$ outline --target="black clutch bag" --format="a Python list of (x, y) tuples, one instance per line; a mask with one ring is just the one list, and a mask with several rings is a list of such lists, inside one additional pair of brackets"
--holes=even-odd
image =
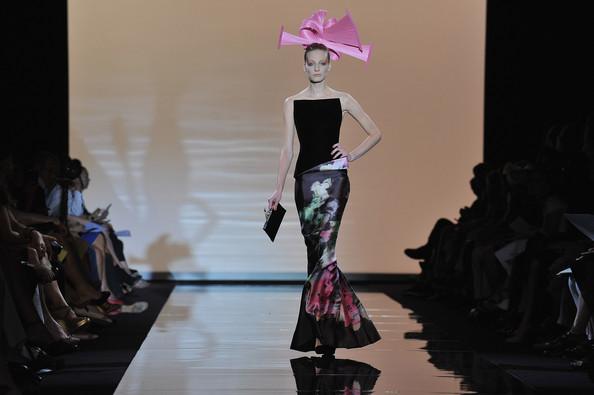
[(265, 215), (266, 219), (264, 224), (263, 229), (273, 242), (280, 226), (282, 220), (287, 210), (279, 203), (276, 210), (272, 209), (267, 210)]

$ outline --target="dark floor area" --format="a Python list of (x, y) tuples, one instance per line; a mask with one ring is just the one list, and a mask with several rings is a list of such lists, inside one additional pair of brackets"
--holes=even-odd
[[(594, 394), (594, 372), (580, 371), (573, 370), (569, 365), (569, 360), (556, 357), (545, 357), (527, 346), (506, 344), (503, 337), (489, 327), (489, 322), (477, 322), (468, 318), (469, 307), (458, 300), (430, 300), (405, 295), (408, 285), (358, 287), (357, 289), (381, 290), (407, 308), (412, 310), (418, 321), (423, 324), (423, 332), (407, 334), (428, 340), (427, 347), (432, 362), (436, 367), (454, 371), (467, 379), (469, 385), (468, 390), (480, 393), (495, 393), (576, 394)], [(457, 348), (460, 353), (452, 353), (452, 346)]]
[[(567, 360), (542, 356), (527, 347), (505, 344), (502, 337), (489, 328), (489, 323), (472, 321), (467, 317), (468, 307), (455, 300), (429, 300), (404, 294), (410, 284), (359, 285), (353, 287), (358, 291), (372, 291), (385, 293), (411, 311), (411, 316), (423, 326), (421, 331), (405, 333), (405, 337), (427, 341), (426, 351), (429, 355), (429, 361), (441, 370), (453, 372), (462, 378), (464, 392), (483, 394), (590, 394), (594, 393), (594, 376), (585, 371), (575, 371), (570, 368)], [(29, 394), (84, 394), (97, 395), (112, 394), (150, 329), (175, 285), (167, 282), (158, 282), (145, 289), (137, 290), (126, 302), (144, 300), (149, 302), (149, 309), (141, 314), (122, 314), (115, 317), (115, 323), (111, 327), (95, 329), (101, 338), (83, 344), (78, 352), (60, 357), (65, 367), (46, 376), (37, 387), (24, 393)]]
[(156, 283), (147, 288), (135, 290), (132, 295), (127, 296), (126, 302), (147, 301), (150, 307), (142, 314), (121, 314), (114, 317), (114, 324), (110, 327), (92, 329), (101, 336), (96, 340), (83, 342), (77, 352), (59, 357), (63, 361), (64, 367), (44, 377), (37, 388), (33, 388), (25, 394), (96, 395), (113, 394), (117, 386), (160, 312), (175, 284), (163, 283)]

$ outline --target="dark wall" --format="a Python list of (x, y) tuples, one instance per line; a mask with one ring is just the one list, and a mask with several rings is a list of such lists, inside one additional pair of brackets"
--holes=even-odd
[[(42, 149), (63, 155), (68, 152), (68, 97), (67, 0), (49, 0), (47, 1), (30, 1), (8, 2), (9, 6), (3, 7), (3, 55), (2, 69), (5, 80), (5, 97), (9, 99), (5, 109), (6, 118), (2, 121), (7, 129), (3, 134), (8, 137), (12, 150), (18, 153)], [(4, 145), (8, 139), (3, 139)]]
[(530, 1), (487, 0), (487, 26), (485, 92), (485, 116), (484, 157), (486, 162), (497, 164), (513, 159), (532, 158), (538, 149), (544, 132), (553, 124), (583, 120), (594, 108), (594, 62), (591, 55), (594, 39), (594, 23), (588, 2), (568, 1), (535, 2)]

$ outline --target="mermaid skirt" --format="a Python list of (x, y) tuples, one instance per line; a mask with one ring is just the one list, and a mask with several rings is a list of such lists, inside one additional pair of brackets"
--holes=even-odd
[(307, 249), (308, 267), (308, 276), (303, 288), (299, 316), (290, 349), (302, 351), (314, 350), (316, 337), (324, 344), (337, 348), (354, 348), (366, 346), (379, 340), (380, 336), (365, 309), (337, 264), (335, 249), (341, 219), (349, 196), (350, 186), (346, 169), (347, 163), (346, 158), (340, 158), (317, 166), (297, 175), (295, 183), (295, 199), (302, 231)]

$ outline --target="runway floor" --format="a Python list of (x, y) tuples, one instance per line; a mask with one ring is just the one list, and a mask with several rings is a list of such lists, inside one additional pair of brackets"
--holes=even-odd
[(382, 336), (382, 340), (366, 348), (349, 350), (338, 349), (335, 360), (320, 359), (313, 353), (303, 353), (291, 350), (289, 346), (299, 308), (300, 286), (177, 286), (171, 295), (118, 386), (115, 394), (155, 394), (287, 394), (306, 393), (445, 394), (508, 393), (512, 385), (492, 366), (482, 366), (472, 351), (463, 347), (460, 342), (381, 292), (357, 292)]

